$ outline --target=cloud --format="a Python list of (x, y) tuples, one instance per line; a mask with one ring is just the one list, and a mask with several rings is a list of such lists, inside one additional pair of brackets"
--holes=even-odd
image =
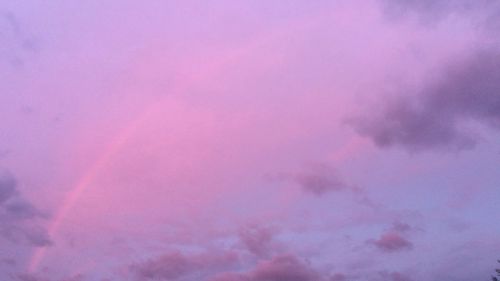
[(330, 279), (330, 281), (346, 281), (348, 280), (346, 275), (341, 273), (337, 273), (333, 275)]
[[(22, 274), (18, 274), (15, 280), (18, 281), (52, 281), (57, 279), (50, 279), (49, 278), (33, 274), (25, 273), (20, 273)], [(56, 280), (63, 281), (83, 281), (85, 280), (84, 275), (81, 274), (77, 274), (69, 277), (65, 277), (61, 279)]]
[(272, 239), (273, 233), (269, 228), (254, 226), (248, 226), (241, 229), (238, 234), (241, 241), (249, 251), (255, 255), (260, 257), (264, 257), (268, 255), (271, 251), (273, 246), (272, 243)]
[(10, 266), (14, 266), (17, 265), (17, 261), (15, 259), (9, 258), (5, 258), (0, 261), (2, 265), (3, 264)]
[(278, 256), (268, 261), (262, 262), (249, 274), (252, 278), (252, 280), (259, 281), (269, 280), (270, 281), (302, 281), (317, 280), (319, 277), (318, 273), (311, 268), (309, 264), (304, 262), (295, 256), (293, 255), (281, 255), (283, 256)]
[(20, 274), (19, 274), (15, 280), (20, 281), (50, 281), (49, 279), (41, 277), (36, 275), (24, 273)]
[(14, 13), (7, 11), (0, 11), (0, 59), (5, 61), (11, 65), (23, 65), (27, 55), (36, 51), (36, 41), (32, 36), (28, 35), (21, 25), (18, 18)]
[(222, 273), (208, 280), (213, 281), (251, 281), (250, 277), (244, 274), (240, 273), (239, 273), (225, 272), (227, 273)]
[(377, 240), (372, 240), (368, 242), (376, 246), (380, 250), (384, 252), (395, 252), (405, 250), (409, 250), (413, 248), (413, 244), (402, 235), (399, 233), (390, 231), (381, 235)]
[(392, 230), (401, 233), (406, 233), (410, 231), (415, 230), (414, 227), (413, 227), (407, 223), (406, 223), (399, 221), (395, 221), (392, 226)]
[(11, 152), (10, 150), (6, 149), (0, 149), (0, 159), (2, 159), (8, 156)]
[(238, 261), (238, 256), (232, 252), (216, 253), (186, 254), (179, 251), (174, 251), (146, 261), (132, 264), (129, 268), (133, 275), (139, 280), (177, 280), (188, 276), (205, 273), (218, 268), (225, 268), (233, 264)]
[(381, 272), (380, 275), (381, 279), (388, 281), (412, 281), (413, 279), (409, 276), (405, 274), (398, 272)]
[(132, 266), (131, 269), (135, 272), (138, 277), (146, 279), (161, 280), (174, 280), (195, 270), (196, 268), (195, 264), (186, 257), (179, 252), (175, 252), (173, 253), (167, 254), (155, 259), (152, 259), (142, 263)]
[(296, 181), (305, 191), (310, 192), (316, 195), (322, 195), (328, 192), (333, 191), (343, 190), (347, 187), (345, 183), (341, 180), (340, 180), (335, 171), (331, 168), (325, 165), (316, 165), (306, 172), (298, 174), (294, 177)]
[(85, 280), (85, 278), (83, 274), (76, 274), (76, 275), (69, 277), (64, 278), (60, 281), (81, 281)]
[(388, 101), (382, 111), (377, 114), (365, 116), (352, 122), (357, 132), (372, 139), (375, 144), (382, 148), (391, 147), (401, 147), (409, 151), (438, 150), (460, 150), (473, 148), (478, 141), (479, 137), (470, 126), (471, 122), (480, 124), (496, 130), (500, 130), (500, 52), (493, 50), (483, 50), (465, 58), (458, 59), (443, 69), (441, 76), (429, 82), (419, 91), (415, 97), (402, 97), (398, 99)]
[(46, 214), (41, 211), (24, 198), (18, 190), (18, 181), (8, 170), (0, 170), (0, 234), (3, 238), (16, 243), (22, 240), (33, 246), (41, 247), (42, 246), (48, 246), (52, 244), (47, 232), (44, 228), (39, 225), (37, 220), (47, 218)]
[(6, 204), (5, 209), (6, 213), (13, 217), (13, 218), (20, 219), (33, 219), (37, 217), (44, 217), (44, 214), (30, 203), (25, 201), (13, 201), (15, 202), (10, 202)]
[(0, 204), (4, 203), (4, 202), (13, 197), (16, 193), (16, 189), (17, 183), (15, 179), (12, 174), (6, 171), (0, 171)]
[(42, 247), (51, 246), (53, 243), (48, 234), (46, 230), (47, 229), (41, 228), (43, 227), (33, 226), (35, 227), (30, 227), (22, 230), (21, 232), (25, 235), (27, 241), (32, 245), (38, 247)]
[(276, 175), (268, 175), (268, 178), (272, 180), (283, 181), (288, 181), (296, 184), (301, 187), (303, 191), (319, 196), (324, 195), (329, 192), (347, 190), (352, 188), (342, 180), (335, 169), (324, 163), (314, 163), (305, 166), (305, 168), (301, 171), (293, 173), (284, 173)]
[(370, 244), (374, 246), (381, 251), (388, 253), (414, 249), (413, 248), (413, 244), (407, 237), (419, 229), (412, 226), (407, 223), (399, 221), (395, 221), (392, 225), (383, 232), (378, 239), (373, 239), (366, 241)]
[(209, 280), (212, 281), (227, 281), (231, 280), (238, 281), (315, 281), (322, 280), (321, 275), (311, 267), (309, 263), (302, 260), (294, 255), (288, 254), (276, 256), (269, 260), (260, 261), (252, 270), (244, 273), (222, 273)]
[(500, 11), (500, 6), (497, 0), (455, 0), (451, 1), (447, 0), (380, 0), (387, 15), (392, 18), (399, 17), (402, 15), (406, 15), (415, 14), (419, 16), (423, 23), (434, 23), (451, 15), (457, 15), (461, 16), (466, 15), (475, 16), (480, 15), (483, 19), (488, 20), (492, 19), (496, 11)]

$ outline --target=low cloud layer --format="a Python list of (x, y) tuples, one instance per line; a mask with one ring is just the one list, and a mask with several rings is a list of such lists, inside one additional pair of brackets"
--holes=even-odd
[(313, 281), (326, 280), (310, 266), (310, 264), (293, 255), (280, 255), (268, 260), (260, 261), (256, 266), (256, 267), (249, 271), (244, 273), (222, 273), (209, 280), (212, 281)]
[(190, 254), (186, 254), (179, 251), (173, 251), (164, 255), (131, 265), (129, 268), (132, 274), (138, 281), (155, 280), (186, 280), (182, 278), (196, 279), (208, 274), (214, 270), (223, 270), (229, 268), (238, 262), (238, 256), (232, 252), (227, 252)]

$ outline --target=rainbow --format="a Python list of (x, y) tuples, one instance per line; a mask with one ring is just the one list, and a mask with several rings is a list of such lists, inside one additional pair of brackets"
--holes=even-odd
[[(48, 226), (48, 233), (49, 237), (54, 237), (58, 232), (61, 226), (64, 222), (69, 212), (103, 169), (112, 161), (113, 157), (123, 149), (127, 142), (149, 118), (162, 110), (162, 100), (151, 105), (141, 114), (116, 137), (105, 151), (90, 167), (64, 199), (61, 207)], [(280, 32), (277, 30), (271, 30), (265, 36), (252, 40), (243, 46), (226, 51), (222, 51), (216, 55), (216, 59), (212, 60), (196, 75), (192, 75), (185, 77), (183, 83), (177, 83), (172, 91), (172, 95), (185, 93), (189, 86), (203, 82), (207, 83), (226, 66), (233, 63), (238, 59), (264, 46), (263, 43), (268, 43), (273, 40), (279, 39)], [(36, 272), (47, 252), (48, 247), (40, 247), (33, 252), (29, 260), (27, 268), (30, 273)], [(288, 33), (292, 33), (294, 29), (289, 29)]]
[[(101, 170), (103, 170), (113, 157), (117, 153), (126, 145), (127, 141), (149, 117), (157, 109), (151, 107), (141, 116), (133, 122), (112, 141), (108, 148), (87, 171), (65, 198), (61, 207), (49, 225), (48, 232), (49, 237), (53, 237), (59, 230), (67, 215), (87, 188), (95, 179)], [(28, 267), (28, 272), (35, 272), (46, 253), (48, 247), (40, 247), (35, 250), (31, 257)]]

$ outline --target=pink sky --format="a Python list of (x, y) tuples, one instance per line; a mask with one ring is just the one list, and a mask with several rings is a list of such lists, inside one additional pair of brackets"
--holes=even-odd
[(500, 49), (498, 31), (500, 24), (500, 2), (485, 0), (363, 0), (215, 1), (19, 0), (0, 4), (0, 280), (31, 281), (135, 281), (158, 280), (191, 281), (433, 281), (489, 280), (500, 257), (499, 199), (500, 195)]

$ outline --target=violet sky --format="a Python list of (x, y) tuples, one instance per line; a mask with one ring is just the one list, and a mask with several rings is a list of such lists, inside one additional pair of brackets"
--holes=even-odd
[(500, 256), (500, 1), (492, 0), (153, 0), (142, 1), (114, 0), (4, 0), (0, 2), (0, 281), (145, 281), (149, 280), (204, 281), (453, 281), (489, 280)]

